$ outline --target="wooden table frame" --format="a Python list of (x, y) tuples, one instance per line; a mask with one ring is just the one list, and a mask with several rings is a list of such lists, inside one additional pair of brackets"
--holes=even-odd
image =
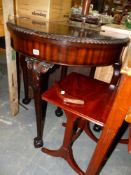
[[(31, 24), (31, 29), (29, 25), (29, 27), (22, 27), (18, 24), (22, 21), (23, 25), (23, 19), (16, 18), (7, 23), (8, 28), (11, 34), (11, 44), (14, 49), (18, 52), (19, 58), (25, 60), (25, 56), (31, 57), (35, 57), (35, 59), (27, 59), (25, 63), (22, 60), (22, 64), (27, 64), (27, 66), (30, 70), (32, 74), (32, 85), (34, 92), (35, 105), (36, 113), (37, 133), (37, 137), (34, 139), (34, 143), (35, 147), (41, 147), (43, 144), (43, 140), (42, 140), (44, 123), (46, 107), (46, 103), (43, 103), (41, 99), (42, 85), (44, 85), (44, 91), (47, 87), (48, 75), (47, 71), (55, 64), (69, 66), (81, 66), (81, 67), (86, 65), (91, 66), (101, 66), (110, 65), (114, 64), (114, 58), (117, 63), (120, 56), (119, 50), (124, 47), (122, 46), (127, 43), (127, 39), (113, 39), (110, 37), (101, 36), (99, 41), (99, 35), (98, 31), (93, 30), (85, 29), (81, 31), (81, 28), (70, 26), (69, 27), (64, 25), (64, 29), (66, 26), (66, 31), (72, 32), (78, 32), (78, 37), (74, 37), (67, 35), (58, 34), (54, 33), (39, 32), (32, 29), (33, 25), (30, 20), (27, 21), (27, 25)], [(44, 82), (42, 82), (41, 72), (47, 74), (44, 74)], [(60, 27), (60, 32), (63, 28), (58, 23), (58, 27)], [(112, 47), (115, 47), (112, 53)], [(54, 25), (54, 23), (50, 23), (50, 25)], [(116, 48), (117, 44), (120, 46)], [(92, 37), (96, 38), (98, 39), (93, 39)], [(116, 65), (113, 66), (116, 67)]]

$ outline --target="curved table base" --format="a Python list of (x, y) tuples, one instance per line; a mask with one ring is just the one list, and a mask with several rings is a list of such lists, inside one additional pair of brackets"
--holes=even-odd
[(72, 146), (75, 140), (79, 137), (83, 130), (82, 129), (77, 131), (78, 127), (75, 131), (75, 125), (77, 121), (77, 119), (80, 117), (74, 116), (76, 115), (70, 113), (70, 112), (65, 111), (67, 119), (67, 123), (66, 124), (64, 138), (62, 146), (61, 145), (60, 149), (56, 150), (50, 150), (46, 148), (42, 148), (42, 152), (43, 152), (52, 156), (59, 157), (61, 157), (65, 159), (68, 163), (79, 175), (83, 175), (85, 174), (79, 167), (74, 159), (73, 153), (72, 150)]
[(46, 148), (42, 148), (42, 152), (43, 152), (49, 155), (56, 157), (61, 157), (65, 159), (72, 168), (73, 169), (80, 175), (84, 175), (85, 174), (79, 167), (74, 159), (73, 155), (72, 150), (71, 148), (67, 148), (66, 146), (66, 149), (63, 145), (60, 149), (56, 150), (50, 150)]
[[(84, 128), (85, 133), (93, 140), (96, 142), (98, 142), (99, 138), (96, 137), (90, 128), (90, 127), (89, 123), (91, 122), (87, 122), (87, 123)], [(129, 140), (130, 139), (126, 139), (122, 138), (123, 139), (119, 139), (118, 143), (124, 144), (128, 144)], [(80, 124), (79, 127), (81, 128)], [(98, 130), (97, 132), (99, 132)], [(101, 128), (102, 130), (102, 127)]]

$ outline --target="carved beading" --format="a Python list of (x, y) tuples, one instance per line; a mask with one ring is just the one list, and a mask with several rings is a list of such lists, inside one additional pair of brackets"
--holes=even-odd
[[(7, 24), (8, 28), (9, 28), (14, 31), (22, 33), (29, 35), (32, 35), (38, 37), (49, 39), (60, 41), (76, 43), (80, 43), (93, 44), (119, 44), (124, 43), (122, 44), (126, 43), (125, 44), (130, 40), (127, 38), (122, 38), (122, 39), (110, 37), (98, 35), (98, 33), (95, 37), (95, 35), (92, 37), (91, 38), (87, 36), (83, 37), (75, 36), (71, 36), (58, 34), (52, 33), (48, 33), (37, 31), (30, 29), (19, 26), (17, 26), (17, 25), (10, 22), (7, 22)], [(85, 29), (84, 30), (84, 31), (89, 32), (91, 32), (91, 30)], [(70, 28), (72, 27), (72, 30), (76, 29), (72, 26), (69, 26)], [(79, 30), (82, 28), (78, 28)]]

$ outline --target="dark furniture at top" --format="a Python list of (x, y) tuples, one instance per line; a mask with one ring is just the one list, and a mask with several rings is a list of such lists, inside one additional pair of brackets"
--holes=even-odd
[[(37, 136), (34, 141), (35, 147), (40, 147), (44, 144), (42, 140), (44, 123), (46, 107), (46, 103), (41, 100), (41, 93), (47, 89), (49, 71), (47, 70), (55, 64), (69, 66), (101, 66), (112, 65), (117, 68), (121, 65), (117, 63), (120, 57), (120, 51), (127, 42), (128, 39), (121, 39), (105, 36), (102, 33), (98, 27), (92, 28), (87, 24), (83, 26), (79, 23), (71, 22), (66, 23), (64, 22), (54, 22), (36, 21), (29, 19), (20, 18), (16, 18), (8, 22), (7, 26), (11, 34), (11, 44), (14, 49), (19, 53), (19, 58), (24, 61), (26, 56), (31, 59), (27, 59), (27, 63), (23, 62), (23, 67), (28, 66), (30, 70), (32, 79), (32, 84), (34, 92), (34, 96), (36, 113), (37, 132)], [(41, 74), (44, 73), (44, 83), (42, 83)], [(27, 73), (25, 73), (25, 78), (27, 77)], [(42, 90), (42, 85), (44, 86)]]

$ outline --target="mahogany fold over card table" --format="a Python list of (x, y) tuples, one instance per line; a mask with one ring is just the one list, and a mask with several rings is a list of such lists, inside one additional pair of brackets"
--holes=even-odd
[(14, 18), (6, 23), (11, 35), (11, 44), (12, 48), (16, 50), (17, 56), (17, 60), (21, 63), (24, 75), (25, 91), (25, 96), (24, 103), (28, 103), (30, 100), (28, 94), (28, 72), (30, 72), (31, 78), (31, 84), (33, 88), (34, 94), (35, 109), (36, 113), (37, 132), (37, 136), (34, 140), (35, 147), (39, 147), (43, 146), (43, 131), (45, 118), (46, 108), (47, 103), (42, 101), (41, 95), (47, 88), (48, 82), (48, 78), (51, 70), (54, 65), (73, 66), (80, 66), (78, 67), (89, 66), (93, 67), (100, 66), (106, 66), (114, 64), (114, 59), (118, 60), (118, 53), (121, 48), (111, 49), (118, 44), (123, 43), (127, 43), (128, 38), (117, 38), (113, 37), (105, 36), (98, 26), (94, 26), (77, 22), (53, 22), (37, 21), (25, 18)]

